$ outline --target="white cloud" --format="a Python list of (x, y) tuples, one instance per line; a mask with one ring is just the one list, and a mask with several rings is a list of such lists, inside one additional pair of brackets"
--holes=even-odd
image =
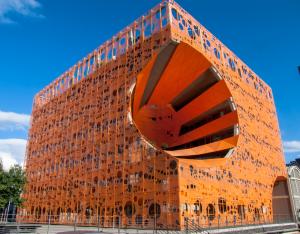
[(300, 141), (284, 141), (283, 143), (284, 151), (288, 153), (291, 153), (300, 152)]
[(30, 115), (25, 114), (21, 114), (12, 112), (5, 112), (0, 110), (0, 131), (8, 130), (12, 131), (17, 130), (27, 130), (28, 127), (30, 122)]
[(0, 139), (0, 158), (2, 161), (4, 169), (7, 170), (12, 166), (15, 164), (23, 165), (24, 158), (25, 154), (27, 141), (23, 139), (18, 139), (13, 138), (9, 139)]
[(34, 17), (38, 17), (40, 18), (44, 16), (42, 15), (37, 13), (36, 10), (41, 7), (41, 4), (36, 0), (0, 0), (0, 23), (10, 24), (16, 22), (10, 17), (12, 13), (16, 13), (23, 16)]

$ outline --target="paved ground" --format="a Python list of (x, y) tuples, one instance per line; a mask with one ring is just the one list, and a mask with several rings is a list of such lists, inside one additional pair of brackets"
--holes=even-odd
[[(69, 231), (65, 232), (59, 232), (59, 234), (81, 234), (96, 233), (101, 233), (99, 232), (89, 231)], [(104, 232), (100, 232), (102, 233), (103, 234), (107, 234)]]
[(113, 229), (109, 230), (104, 230), (99, 232), (95, 231), (82, 230), (80, 231), (74, 231), (60, 232), (56, 234), (88, 234), (92, 233), (105, 234), (110, 234), (115, 233), (126, 234), (124, 233), (131, 234), (153, 234), (153, 231), (145, 230), (120, 230), (120, 232), (119, 233), (117, 229)]
[[(154, 230), (129, 229), (106, 228), (101, 228), (84, 226), (58, 225), (30, 225), (35, 227), (26, 233), (43, 234), (91, 234), (95, 233), (102, 234), (110, 234), (114, 233), (119, 234), (154, 234)], [(204, 231), (201, 233), (217, 234), (244, 233), (242, 234), (265, 233), (273, 234), (278, 233), (288, 233), (290, 234), (299, 233), (295, 223), (284, 223), (280, 224), (258, 225), (236, 227), (228, 228), (223, 228), (211, 230)], [(0, 234), (15, 233), (19, 233), (16, 228), (14, 229), (9, 229), (9, 231), (2, 230), (0, 229)], [(166, 231), (159, 231), (158, 229), (157, 233), (166, 233)], [(179, 233), (181, 232), (177, 232), (169, 231), (169, 234), (175, 233)], [(14, 226), (9, 224), (6, 226)], [(22, 226), (19, 226), (20, 231)], [(184, 230), (182, 233), (185, 233)], [(24, 227), (27, 225), (23, 225)]]

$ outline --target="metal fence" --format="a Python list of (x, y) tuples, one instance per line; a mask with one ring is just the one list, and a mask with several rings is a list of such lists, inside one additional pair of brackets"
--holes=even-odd
[(133, 221), (132, 219), (125, 216), (115, 215), (117, 216), (107, 216), (103, 217), (99, 216), (92, 216), (83, 218), (77, 214), (57, 215), (19, 215), (3, 213), (4, 214), (0, 214), (0, 233), (48, 233), (61, 233), (71, 231), (99, 232), (114, 233), (208, 233), (226, 228), (232, 228), (247, 227), (254, 228), (258, 232), (264, 232), (270, 227), (275, 224), (281, 224), (278, 226), (283, 226), (282, 224), (292, 224), (293, 220), (291, 216), (284, 214), (276, 216), (273, 220), (266, 220), (259, 217), (255, 217), (252, 219), (236, 219), (233, 215), (233, 219), (229, 219), (219, 216), (214, 218), (214, 220), (204, 219), (202, 217), (192, 218), (183, 217), (183, 225), (177, 225), (177, 228), (170, 227), (170, 225), (159, 222), (159, 218), (153, 217), (152, 218), (140, 216)]

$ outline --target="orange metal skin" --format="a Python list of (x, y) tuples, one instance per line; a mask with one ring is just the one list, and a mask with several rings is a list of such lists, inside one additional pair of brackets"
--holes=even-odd
[[(202, 55), (186, 44), (180, 44), (172, 56), (172, 59), (169, 63), (160, 80), (160, 86), (156, 87), (149, 101), (149, 104), (154, 104), (163, 105), (173, 100), (178, 93), (187, 86), (205, 70), (210, 66), (207, 60)], [(172, 77), (172, 80), (177, 82), (170, 83), (169, 77)], [(197, 69), (185, 69), (188, 67), (195, 67), (195, 65)], [(184, 78), (181, 76), (184, 72)]]
[[(183, 228), (185, 217), (193, 219), (201, 225), (225, 225), (226, 220), (241, 219), (239, 214), (243, 208), (244, 218), (250, 222), (259, 216), (265, 220), (272, 220), (272, 190), (277, 177), (286, 178), (285, 167), (276, 112), (271, 89), (233, 53), (185, 11), (173, 1), (164, 1), (144, 16), (94, 51), (47, 87), (36, 95), (33, 107), (26, 161), (26, 172), (28, 180), (26, 187), (24, 209), (21, 213), (35, 215), (34, 222), (44, 222), (49, 214), (60, 215), (55, 221), (59, 223), (70, 223), (68, 217), (78, 215), (78, 222), (89, 224), (100, 218), (101, 222), (117, 222), (112, 216), (122, 216), (122, 226), (130, 226), (153, 227), (153, 215), (149, 210), (152, 204), (159, 204), (160, 212), (156, 219), (157, 225), (172, 228)], [(213, 88), (176, 113), (168, 104), (179, 92), (210, 66), (214, 66), (222, 78)], [(186, 122), (218, 103), (231, 97), (236, 105), (236, 110), (189, 133), (171, 140), (162, 133), (162, 129), (169, 129), (178, 133), (179, 123)], [(147, 104), (139, 111), (139, 104), (146, 86), (149, 74), (161, 49), (172, 41), (179, 43), (173, 55), (175, 59), (169, 63), (151, 97), (148, 104), (157, 104), (158, 108), (154, 113)], [(175, 151), (163, 150), (150, 140), (155, 139), (159, 142), (166, 142), (170, 146), (179, 145), (232, 125), (238, 124), (240, 134), (209, 144)], [(180, 157), (219, 151), (225, 149), (234, 149), (230, 157), (198, 160)], [(144, 116), (151, 116), (174, 114), (178, 121), (155, 125)], [(133, 215), (129, 215), (125, 209), (130, 204)], [(153, 24), (151, 34), (147, 32), (148, 26)], [(136, 220), (142, 218), (142, 223), (136, 224)], [(171, 76), (176, 82), (168, 82)], [(179, 75), (186, 73), (185, 80)], [(184, 20), (186, 26), (181, 29)]]

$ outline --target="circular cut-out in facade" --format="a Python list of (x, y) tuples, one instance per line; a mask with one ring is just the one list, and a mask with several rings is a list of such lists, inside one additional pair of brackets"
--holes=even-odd
[(238, 136), (238, 117), (232, 95), (225, 81), (217, 70), (205, 56), (191, 46), (184, 43), (179, 43), (171, 42), (161, 50), (158, 54), (154, 56), (139, 74), (131, 97), (131, 111), (133, 122), (141, 134), (147, 141), (151, 145), (166, 152), (170, 155), (177, 157), (195, 159), (219, 158), (228, 156), (237, 144)]

